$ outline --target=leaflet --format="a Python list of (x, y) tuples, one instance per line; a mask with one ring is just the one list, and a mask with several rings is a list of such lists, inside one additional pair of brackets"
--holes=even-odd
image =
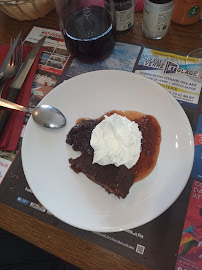
[(191, 193), (189, 204), (187, 212), (181, 239), (175, 270), (198, 270), (202, 269), (202, 240), (201, 242), (202, 236), (202, 182), (194, 180)]
[(46, 36), (46, 38), (43, 45), (43, 51), (39, 61), (38, 69), (56, 74), (61, 75), (65, 67), (66, 66), (70, 56), (66, 48), (64, 40), (62, 35), (60, 31), (55, 30), (46, 28), (36, 27), (36, 26), (32, 28), (32, 29), (28, 35), (25, 40), (25, 44), (34, 44), (38, 42), (42, 37)]
[[(201, 83), (199, 79), (199, 58), (188, 58), (185, 56), (178, 55), (173, 53), (165, 52), (148, 48), (144, 48), (137, 66), (135, 73), (142, 75), (158, 83), (170, 92), (181, 104), (190, 106), (199, 104), (198, 103), (201, 90)], [(192, 62), (192, 65), (188, 64), (187, 59), (189, 60), (189, 63)]]

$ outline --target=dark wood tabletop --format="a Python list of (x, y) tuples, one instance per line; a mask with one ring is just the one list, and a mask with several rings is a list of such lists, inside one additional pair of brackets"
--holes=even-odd
[[(82, 269), (94, 270), (103, 269), (129, 269), (146, 270), (147, 268), (105, 249), (48, 224), (44, 223), (15, 209), (0, 203), (0, 227), (53, 254), (62, 259), (67, 261), (76, 266)], [(168, 34), (160, 40), (151, 40), (144, 37), (142, 33), (142, 13), (135, 13), (135, 23), (132, 31), (124, 36), (118, 37), (118, 40), (136, 44), (142, 44), (151, 47), (159, 48), (159, 49), (183, 54), (187, 54), (191, 51), (202, 46), (202, 20), (190, 26), (182, 26), (171, 23)], [(9, 44), (11, 39), (16, 36), (21, 30), (23, 36), (26, 36), (33, 26), (38, 26), (56, 29), (59, 29), (59, 26), (55, 10), (43, 18), (32, 21), (17, 21), (0, 12), (0, 45)]]

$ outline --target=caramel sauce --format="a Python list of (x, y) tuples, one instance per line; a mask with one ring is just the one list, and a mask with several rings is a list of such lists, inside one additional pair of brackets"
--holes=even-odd
[[(139, 181), (143, 179), (150, 174), (156, 165), (160, 149), (161, 137), (161, 128), (156, 118), (150, 115), (146, 115), (140, 112), (134, 111), (125, 111), (113, 110), (106, 113), (97, 119), (99, 120), (103, 119), (105, 115), (109, 116), (115, 113), (119, 114), (119, 115), (127, 117), (131, 121), (135, 121), (139, 126), (139, 128), (142, 133), (142, 139), (141, 143), (142, 149), (138, 162), (130, 169), (135, 175), (134, 183)], [(76, 122), (76, 124), (83, 120), (87, 120), (87, 118), (79, 118)]]

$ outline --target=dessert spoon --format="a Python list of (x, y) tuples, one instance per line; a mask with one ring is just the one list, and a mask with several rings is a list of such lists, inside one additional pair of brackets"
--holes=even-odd
[(31, 114), (35, 122), (40, 125), (47, 128), (52, 128), (56, 129), (57, 128), (61, 128), (66, 125), (66, 119), (64, 115), (57, 109), (56, 108), (49, 105), (40, 105), (32, 109), (17, 104), (4, 99), (0, 98), (0, 106), (2, 106), (11, 109), (22, 111)]

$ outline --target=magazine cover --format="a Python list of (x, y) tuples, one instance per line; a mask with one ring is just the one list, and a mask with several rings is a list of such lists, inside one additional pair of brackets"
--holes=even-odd
[(180, 244), (176, 266), (175, 270), (198, 270), (202, 269), (202, 181), (194, 180), (193, 184), (189, 203), (185, 221)]

